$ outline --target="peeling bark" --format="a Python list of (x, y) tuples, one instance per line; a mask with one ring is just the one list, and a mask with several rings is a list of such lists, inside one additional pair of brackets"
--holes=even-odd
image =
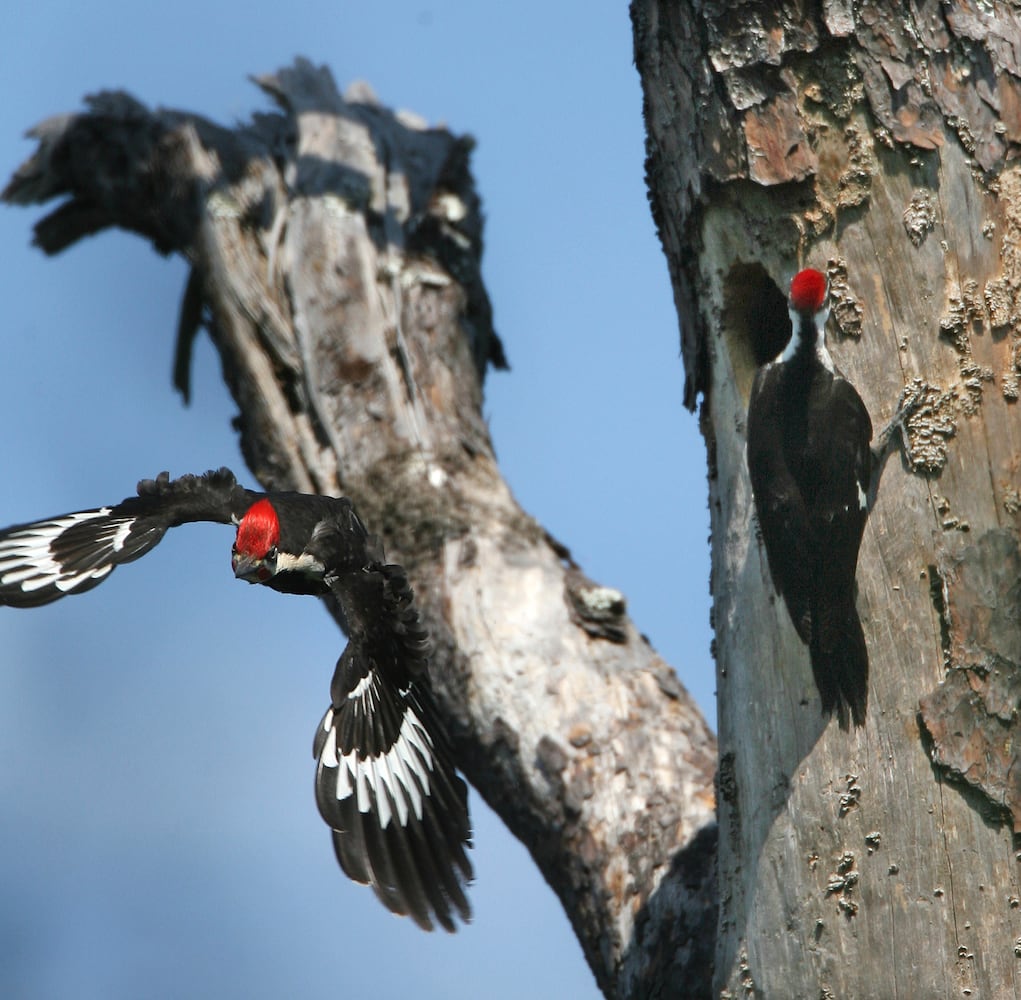
[(483, 244), (480, 205), (468, 167), (472, 141), (383, 109), (365, 88), (340, 96), (328, 71), (303, 62), (256, 81), (280, 108), (232, 131), (185, 112), (149, 110), (123, 92), (91, 97), (86, 111), (45, 121), (34, 132), (39, 148), (10, 181), (2, 196), (18, 205), (65, 199), (35, 227), (37, 245), (52, 254), (112, 225), (140, 234), (163, 253), (180, 252), (192, 264), (179, 319), (174, 382), (187, 396), (191, 346), (201, 326), (211, 334), (240, 414), (238, 420), (244, 457), (263, 486), (350, 495), (367, 525), (384, 536), (388, 555), (406, 565), (436, 645), (430, 670), (462, 769), (531, 853), (568, 913), (597, 981), (607, 996), (640, 997), (707, 993), (715, 926), (715, 740), (675, 675), (633, 627), (621, 596), (585, 579), (566, 551), (518, 507), (498, 472), (481, 407), (485, 366), (505, 363), (478, 268)]
[[(1016, 406), (1021, 355), (1021, 273), (1018, 268), (1021, 17), (1014, 4), (932, 0), (794, 3), (633, 0), (635, 52), (644, 87), (650, 195), (678, 301), (689, 408), (702, 396), (701, 421), (708, 452), (720, 730), (720, 916), (714, 988), (719, 995), (779, 997), (1006, 996), (1021, 989), (1014, 942), (1021, 938), (1019, 875), (1013, 840), (1018, 707), (1013, 654), (1005, 650), (1005, 635), (1018, 633), (1009, 568), (1017, 551), (1021, 433)], [(872, 664), (867, 725), (849, 736), (821, 718), (806, 653), (774, 592), (754, 526), (744, 455), (744, 421), (754, 366), (777, 353), (787, 334), (783, 292), (801, 266), (825, 268), (838, 293), (829, 347), (882, 428), (903, 395), (918, 404), (908, 423), (905, 459), (888, 467), (866, 532), (858, 572), (859, 604)], [(943, 611), (931, 598), (947, 589)]]
[(931, 572), (937, 589), (933, 596), (940, 620), (947, 674), (944, 682), (920, 700), (920, 718), (928, 739), (931, 758), (949, 780), (963, 782), (987, 799), (986, 814), (995, 821), (1002, 821), (1006, 812), (1015, 834), (1021, 833), (1021, 774), (1016, 746), (1018, 709), (1021, 704), (1021, 551), (1016, 534), (995, 528), (957, 554), (944, 553), (944, 564)]

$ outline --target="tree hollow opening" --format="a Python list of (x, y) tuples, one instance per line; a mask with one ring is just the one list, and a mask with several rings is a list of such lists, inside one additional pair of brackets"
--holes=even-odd
[(765, 362), (773, 359), (782, 351), (791, 334), (791, 330), (786, 298), (760, 263), (736, 263), (730, 270), (724, 282), (724, 336), (737, 382), (744, 398), (748, 397), (756, 369)]

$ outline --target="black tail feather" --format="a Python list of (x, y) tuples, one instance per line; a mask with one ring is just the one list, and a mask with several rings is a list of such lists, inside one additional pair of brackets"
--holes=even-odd
[(865, 723), (868, 688), (868, 653), (860, 620), (852, 601), (816, 608), (813, 617), (813, 631), (810, 650), (813, 675), (821, 697), (823, 712), (831, 715), (836, 712), (840, 728), (847, 731), (851, 720), (857, 728)]

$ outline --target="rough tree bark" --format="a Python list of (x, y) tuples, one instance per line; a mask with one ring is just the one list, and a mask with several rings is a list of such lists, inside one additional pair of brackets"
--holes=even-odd
[(715, 740), (674, 674), (633, 627), (620, 594), (588, 581), (569, 553), (518, 507), (499, 474), (480, 407), (485, 364), (503, 359), (480, 276), (481, 216), (469, 169), (470, 141), (380, 108), (365, 89), (340, 97), (328, 72), (301, 62), (257, 82), (281, 108), (231, 132), (185, 112), (150, 111), (122, 92), (90, 98), (86, 112), (53, 118), (37, 127), (38, 151), (16, 173), (2, 196), (20, 204), (66, 199), (36, 226), (36, 243), (51, 254), (111, 225), (135, 231), (164, 253), (181, 252), (192, 265), (180, 315), (177, 382), (186, 395), (190, 345), (201, 325), (209, 329), (240, 412), (239, 425), (245, 459), (263, 486), (350, 495), (367, 524), (384, 536), (389, 556), (407, 565), (436, 644), (431, 673), (462, 769), (532, 854), (572, 921), (598, 983), (607, 996), (640, 997), (708, 992), (715, 916)]
[[(1017, 408), (1021, 365), (1021, 175), (1016, 158), (1021, 131), (1021, 19), (1016, 4), (959, 0), (684, 3), (634, 0), (636, 57), (645, 90), (651, 197), (679, 305), (690, 408), (699, 394), (709, 464), (720, 732), (720, 916), (714, 989), (721, 997), (1013, 997), (1021, 987), (1020, 768), (1016, 768), (1021, 684), (1021, 602), (1019, 534), (1021, 439)], [(889, 462), (865, 536), (858, 575), (860, 609), (872, 661), (867, 725), (848, 735), (821, 717), (806, 653), (773, 590), (755, 533), (744, 455), (744, 421), (754, 366), (779, 351), (789, 276), (808, 264), (828, 270), (836, 297), (830, 348), (869, 406), (877, 430), (891, 417), (902, 391), (919, 404), (908, 425), (910, 456)]]

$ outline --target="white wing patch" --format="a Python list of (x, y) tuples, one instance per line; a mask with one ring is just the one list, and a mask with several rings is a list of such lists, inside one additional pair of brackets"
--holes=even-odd
[[(107, 519), (111, 508), (107, 507), (96, 510), (75, 513), (31, 524), (0, 539), (0, 586), (18, 585), (23, 592), (29, 593), (51, 585), (64, 593), (89, 580), (101, 580), (113, 570), (113, 563), (103, 563), (78, 572), (68, 571), (54, 556), (54, 543), (68, 530), (91, 521)], [(95, 533), (91, 541), (93, 550), (98, 554), (106, 550), (112, 555), (122, 549), (134, 522), (133, 518), (111, 520), (95, 527)]]
[(430, 777), (433, 767), (433, 749), (431, 739), (413, 708), (406, 704), (398, 737), (388, 751), (378, 756), (365, 756), (356, 749), (345, 755), (338, 755), (333, 709), (324, 716), (323, 727), (327, 734), (320, 756), (320, 762), (325, 767), (336, 771), (335, 796), (339, 800), (355, 795), (359, 812), (366, 813), (372, 810), (374, 800), (381, 827), (385, 830), (393, 818), (391, 803), (396, 807), (397, 821), (402, 827), (406, 826), (412, 810), (419, 821), (423, 816), (423, 796), (429, 795)]

